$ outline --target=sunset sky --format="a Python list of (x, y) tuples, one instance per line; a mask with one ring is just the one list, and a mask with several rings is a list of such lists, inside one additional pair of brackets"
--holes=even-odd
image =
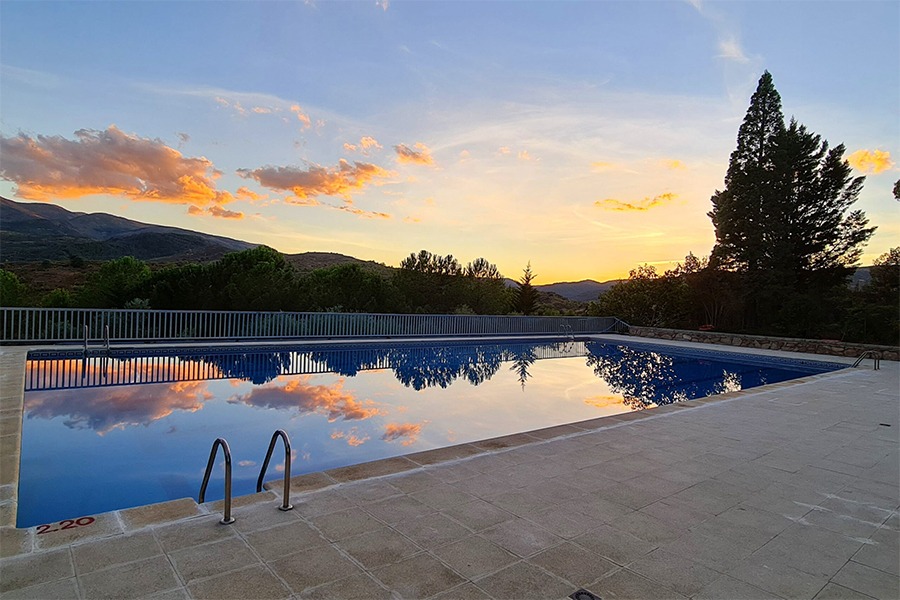
[(538, 283), (624, 277), (640, 263), (666, 269), (689, 253), (707, 256), (714, 241), (709, 197), (721, 187), (738, 128), (761, 72), (771, 71), (785, 111), (834, 144), (845, 143), (852, 166), (868, 177), (858, 205), (878, 228), (863, 257), (864, 265), (900, 242), (900, 207), (891, 190), (900, 173), (900, 4), (896, 2), (677, 2), (388, 2), (6, 2), (0, 3), (0, 194), (17, 200), (53, 202), (73, 211), (102, 212), (270, 245), (285, 253), (328, 250), (393, 265), (420, 248), (467, 262), (482, 255), (514, 279), (530, 260)]

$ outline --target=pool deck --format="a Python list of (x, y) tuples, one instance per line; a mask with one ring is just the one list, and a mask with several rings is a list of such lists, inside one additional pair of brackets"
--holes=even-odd
[[(293, 479), (292, 511), (280, 512), (279, 481), (269, 491), (235, 499), (234, 525), (219, 525), (221, 502), (197, 505), (191, 498), (97, 515), (94, 522), (38, 534), (38, 528), (14, 529), (26, 348), (4, 347), (0, 349), (0, 594), (4, 598), (461, 598), (565, 598), (582, 588), (605, 600), (624, 598), (900, 598), (900, 364), (883, 360), (877, 372), (868, 360), (863, 366), (719, 396), (301, 476)], [(685, 346), (851, 363), (850, 359), (678, 343)]]

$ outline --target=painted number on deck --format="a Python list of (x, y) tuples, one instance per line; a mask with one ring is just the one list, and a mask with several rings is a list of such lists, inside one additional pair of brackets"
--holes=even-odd
[(74, 520), (64, 520), (57, 523), (58, 527), (48, 524), (37, 526), (37, 534), (47, 533), (89, 525), (95, 522), (94, 517), (82, 517)]

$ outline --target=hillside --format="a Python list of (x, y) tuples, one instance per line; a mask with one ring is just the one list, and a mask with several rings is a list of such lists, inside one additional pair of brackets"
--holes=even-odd
[(204, 262), (218, 259), (227, 253), (251, 248), (257, 245), (234, 239), (206, 234), (180, 228), (147, 224), (104, 213), (89, 213), (73, 212), (56, 205), (41, 203), (26, 203), (0, 198), (0, 259), (5, 263), (60, 261), (76, 256), (89, 260), (108, 260), (130, 255), (141, 260), (159, 262)]
[(582, 302), (587, 302), (596, 300), (600, 294), (606, 291), (622, 280), (612, 280), (603, 282), (599, 282), (589, 279), (576, 282), (563, 282), (534, 286), (539, 290), (545, 292), (552, 292), (570, 300)]
[(321, 268), (325, 268), (347, 264), (355, 264), (386, 277), (392, 274), (396, 268), (372, 261), (366, 261), (350, 256), (337, 253), (325, 252), (306, 252), (295, 254), (284, 254), (285, 259), (298, 271), (309, 271)]

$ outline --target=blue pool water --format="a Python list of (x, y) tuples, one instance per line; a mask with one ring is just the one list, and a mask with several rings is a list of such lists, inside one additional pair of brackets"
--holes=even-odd
[[(513, 343), (444, 343), (226, 348), (210, 351), (119, 351), (86, 359), (32, 352), (27, 366), (17, 526), (25, 527), (161, 501), (197, 495), (212, 442), (220, 436), (228, 440), (233, 456), (235, 495), (252, 493), (272, 432), (283, 428), (290, 436), (295, 454), (291, 467), (294, 475), (676, 402), (781, 381), (841, 368), (836, 364), (674, 348), (640, 343), (614, 344), (597, 341), (517, 341)], [(218, 465), (206, 496), (213, 501), (223, 496), (223, 469)], [(276, 452), (266, 480), (276, 479), (282, 466)]]

